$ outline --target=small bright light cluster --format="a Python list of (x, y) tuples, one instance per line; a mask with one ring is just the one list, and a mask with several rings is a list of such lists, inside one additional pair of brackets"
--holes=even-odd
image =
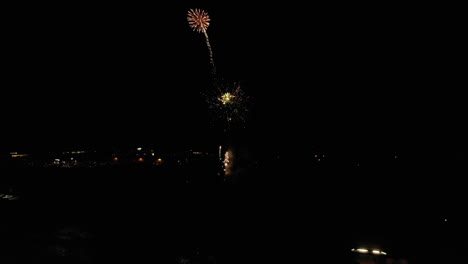
[(207, 29), (210, 24), (210, 18), (207, 12), (203, 10), (199, 9), (189, 9), (187, 19), (190, 26), (194, 31), (201, 32), (206, 32)]
[(224, 105), (227, 104), (232, 103), (234, 98), (235, 98), (235, 96), (228, 92), (223, 94), (217, 99), (222, 102)]
[(376, 255), (387, 255), (387, 253), (380, 250), (375, 250), (377, 249), (371, 250), (362, 248), (354, 249), (354, 248), (350, 251), (355, 252), (366, 254), (370, 253)]
[(226, 150), (224, 157), (225, 155), (224, 162), (224, 171), (226, 176), (227, 176), (231, 175), (232, 157), (232, 153), (229, 149), (227, 152)]

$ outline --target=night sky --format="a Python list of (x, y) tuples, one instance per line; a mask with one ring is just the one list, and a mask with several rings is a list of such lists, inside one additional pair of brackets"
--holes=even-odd
[[(254, 104), (245, 134), (251, 141), (260, 140), (265, 145), (305, 146), (320, 144), (341, 148), (358, 146), (362, 148), (380, 146), (407, 148), (418, 146), (452, 150), (466, 144), (464, 123), (466, 106), (462, 89), (460, 60), (461, 35), (459, 31), (460, 17), (448, 10), (435, 10), (424, 7), (385, 7), (322, 5), (308, 7), (275, 5), (259, 7), (237, 5), (226, 7), (201, 7), (209, 12), (212, 22), (208, 30), (219, 74), (230, 81), (240, 81), (245, 92), (251, 97)], [(208, 53), (203, 35), (192, 31), (186, 22), (187, 7), (139, 6), (71, 6), (14, 7), (8, 10), (2, 31), (3, 97), (2, 144), (11, 148), (30, 146), (57, 146), (141, 143), (183, 147), (216, 143), (220, 130), (213, 123), (201, 93), (210, 88), (210, 69)]]
[[(189, 8), (202, 8), (209, 13), (212, 22), (208, 30), (218, 74), (228, 81), (239, 82), (252, 103), (245, 129), (235, 131), (231, 135), (240, 146), (238, 155), (259, 166), (244, 174), (262, 187), (253, 190), (271, 197), (271, 220), (280, 212), (297, 211), (298, 219), (308, 219), (343, 229), (356, 223), (381, 228), (373, 217), (384, 216), (389, 235), (407, 237), (416, 226), (424, 236), (433, 234), (425, 231), (448, 217), (462, 227), (466, 193), (466, 166), (468, 158), (466, 85), (462, 75), (465, 70), (465, 15), (459, 16), (456, 7), (444, 8), (437, 6), (385, 6), (322, 4), (249, 6), (234, 2), (212, 6), (104, 5), (25, 6), (5, 7), (1, 16), (2, 70), (0, 157), (9, 152), (49, 151), (101, 147), (154, 146), (168, 152), (188, 149), (215, 152), (228, 138), (219, 123), (214, 120), (202, 94), (211, 89), (209, 53), (203, 35), (192, 30), (186, 21)], [(332, 166), (313, 167), (313, 150), (330, 156)], [(242, 192), (230, 198), (234, 207), (239, 196), (260, 215), (265, 205), (252, 203)], [(354, 210), (362, 201), (375, 206), (367, 216)], [(153, 185), (134, 180), (134, 192), (139, 194), (142, 185), (153, 196)], [(305, 190), (286, 195), (287, 184), (299, 183)], [(408, 239), (403, 247), (411, 249), (416, 243)], [(266, 186), (277, 183), (281, 191)], [(399, 224), (404, 223), (407, 229), (399, 230)], [(299, 234), (304, 233), (292, 222)]]

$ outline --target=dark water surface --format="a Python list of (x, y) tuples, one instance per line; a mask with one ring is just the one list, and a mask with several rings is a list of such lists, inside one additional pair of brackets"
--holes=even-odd
[(414, 264), (429, 261), (435, 263), (446, 256), (457, 256), (466, 249), (466, 229), (463, 216), (457, 209), (463, 202), (447, 204), (449, 192), (439, 195), (434, 194), (435, 182), (401, 184), (402, 179), (383, 175), (377, 179), (370, 174), (347, 174), (316, 171), (310, 174), (304, 170), (287, 170), (280, 167), (257, 169), (231, 182), (219, 178), (214, 170), (168, 170), (151, 168), (55, 169), (16, 170), (14, 175), (3, 175), (2, 191), (13, 193), (20, 198), (14, 201), (0, 200), (1, 263), (100, 263), (104, 261), (135, 261), (152, 260), (156, 263), (177, 263), (185, 258), (200, 263), (262, 263), (271, 260), (315, 259), (322, 258), (346, 261), (350, 249), (361, 245), (381, 248), (394, 256), (412, 259)]

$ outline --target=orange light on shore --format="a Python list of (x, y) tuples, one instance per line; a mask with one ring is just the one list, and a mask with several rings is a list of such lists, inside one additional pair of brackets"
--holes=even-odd
[(164, 161), (160, 158), (158, 158), (157, 161), (158, 163), (162, 163)]
[(143, 162), (144, 160), (144, 159), (140, 157), (138, 160), (139, 162)]
[(117, 161), (119, 160), (118, 157), (113, 157), (115, 158), (112, 160)]

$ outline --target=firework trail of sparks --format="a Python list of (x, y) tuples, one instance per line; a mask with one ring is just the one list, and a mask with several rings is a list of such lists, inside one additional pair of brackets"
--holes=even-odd
[(211, 21), (209, 16), (207, 12), (203, 10), (199, 9), (189, 9), (187, 19), (190, 26), (193, 30), (204, 34), (209, 52), (210, 58), (210, 63), (212, 67), (212, 70), (213, 76), (216, 76), (216, 67), (214, 62), (213, 53), (208, 34), (207, 33), (207, 29), (209, 26)]

